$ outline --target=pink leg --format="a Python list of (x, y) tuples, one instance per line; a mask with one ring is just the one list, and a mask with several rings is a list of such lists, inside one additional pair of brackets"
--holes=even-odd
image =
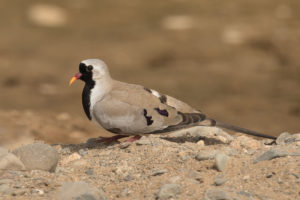
[(115, 135), (117, 136), (107, 137), (100, 137), (97, 141), (97, 143), (110, 143), (116, 141), (121, 138), (127, 137), (129, 136), (123, 135)]
[(127, 142), (132, 143), (133, 142), (140, 139), (142, 136), (138, 135), (137, 135), (133, 137), (128, 139), (129, 140), (124, 141)]

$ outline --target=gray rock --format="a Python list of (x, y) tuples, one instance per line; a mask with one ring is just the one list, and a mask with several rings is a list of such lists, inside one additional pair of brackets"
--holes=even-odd
[(164, 200), (166, 200), (170, 198), (175, 198), (178, 193), (179, 195), (180, 191), (180, 186), (178, 184), (174, 184), (173, 183), (169, 184), (166, 184), (162, 185), (158, 192), (157, 197), (157, 199)]
[(277, 137), (276, 142), (277, 145), (283, 145), (287, 142), (284, 141), (287, 140), (291, 135), (291, 134), (287, 132), (284, 132), (282, 133)]
[(227, 180), (224, 176), (220, 175), (222, 176), (217, 176), (214, 181), (214, 183), (216, 186), (220, 186), (224, 184), (224, 182), (225, 184)]
[(82, 149), (81, 149), (77, 152), (82, 156), (84, 156), (88, 154), (88, 149), (86, 148)]
[(0, 155), (0, 176), (2, 172), (3, 174), (5, 170), (25, 170), (25, 166), (24, 165), (19, 158), (14, 155), (15, 154), (9, 153), (4, 154)]
[(173, 132), (168, 135), (174, 138), (185, 138), (189, 137), (194, 138), (195, 141), (204, 140), (205, 144), (227, 144), (234, 140), (234, 137), (230, 135), (223, 130), (219, 128), (215, 127), (197, 126), (198, 127), (193, 127), (185, 130), (177, 131)]
[(85, 173), (85, 174), (90, 175), (94, 175), (94, 171), (93, 168), (90, 168), (86, 170)]
[(221, 153), (217, 153), (215, 159), (215, 166), (218, 171), (224, 171), (227, 165), (229, 160), (230, 160), (230, 157), (225, 154)]
[(190, 170), (187, 174), (188, 177), (195, 180), (199, 183), (203, 183), (203, 179), (200, 173), (194, 170)]
[(79, 181), (81, 182), (72, 182), (64, 183), (59, 189), (57, 193), (57, 199), (60, 200), (74, 200), (72, 199), (81, 200), (106, 200), (106, 198), (103, 191), (93, 187), (91, 187), (85, 182)]
[(18, 156), (28, 170), (43, 170), (47, 171), (54, 172), (58, 162), (59, 158), (59, 156), (57, 152), (54, 148), (47, 144), (39, 143), (34, 143), (32, 144), (26, 145), (19, 148), (13, 151), (14, 154)]
[(1, 185), (0, 186), (0, 193), (8, 195), (13, 194), (14, 190), (15, 189), (11, 188), (8, 184), (3, 184)]
[(210, 151), (206, 150), (207, 151), (202, 151), (195, 156), (195, 159), (199, 161), (214, 159), (215, 155), (220, 151), (212, 150), (214, 151)]
[(231, 200), (232, 198), (228, 195), (226, 191), (219, 189), (210, 189), (205, 192), (205, 198), (203, 199), (208, 200)]
[(254, 161), (254, 163), (257, 163), (261, 161), (269, 160), (280, 157), (284, 157), (290, 155), (286, 152), (281, 150), (275, 149), (271, 149), (273, 150), (270, 150), (264, 153), (257, 157)]
[(159, 170), (154, 170), (151, 175), (152, 176), (156, 176), (164, 174), (168, 172), (168, 170), (166, 169), (157, 169)]
[(120, 149), (125, 149), (129, 147), (132, 143), (130, 142), (122, 142), (119, 146)]
[(250, 193), (245, 191), (238, 191), (237, 194), (242, 195), (247, 197), (251, 197), (254, 196)]

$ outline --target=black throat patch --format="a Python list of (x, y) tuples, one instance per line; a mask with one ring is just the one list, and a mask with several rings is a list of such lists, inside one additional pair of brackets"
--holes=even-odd
[(87, 67), (84, 63), (80, 63), (79, 68), (80, 73), (82, 73), (82, 76), (79, 78), (86, 83), (85, 84), (82, 94), (82, 103), (85, 113), (87, 116), (89, 120), (91, 120), (90, 105), (91, 104), (90, 101), (91, 91), (94, 87), (95, 86), (95, 82), (92, 78), (92, 73), (91, 71), (87, 69)]

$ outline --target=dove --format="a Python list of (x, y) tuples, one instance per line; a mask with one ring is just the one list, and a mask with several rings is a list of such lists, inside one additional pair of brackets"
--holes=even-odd
[(70, 80), (69, 85), (72, 85), (77, 79), (82, 80), (85, 84), (82, 93), (82, 103), (85, 114), (89, 120), (99, 125), (116, 136), (107, 138), (102, 138), (99, 142), (118, 140), (119, 138), (134, 136), (127, 141), (131, 142), (137, 140), (143, 135), (152, 134), (160, 134), (167, 133), (196, 126), (207, 126), (223, 128), (250, 135), (264, 138), (277, 139), (274, 136), (268, 135), (215, 120), (208, 117), (203, 113), (184, 102), (173, 97), (161, 93), (155, 90), (139, 85), (127, 83), (115, 80), (111, 77), (107, 66), (101, 59), (85, 59), (79, 65), (79, 72)]

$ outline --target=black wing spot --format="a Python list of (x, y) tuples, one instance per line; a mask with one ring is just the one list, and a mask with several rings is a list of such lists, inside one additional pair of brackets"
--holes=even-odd
[(162, 103), (166, 103), (167, 101), (167, 97), (165, 95), (161, 95), (159, 98), (159, 99), (161, 102)]
[(144, 114), (145, 119), (146, 117), (147, 124), (148, 126), (152, 124), (153, 123), (152, 116), (147, 116), (147, 110), (145, 109), (143, 110)]
[(117, 128), (113, 128), (109, 129), (106, 129), (109, 131), (113, 133), (117, 134), (121, 133), (121, 129)]
[(164, 109), (162, 110), (158, 108), (154, 108), (154, 110), (156, 110), (159, 114), (164, 116), (166, 117), (170, 116), (169, 115), (168, 111)]
[(144, 91), (145, 90), (150, 93), (152, 94), (152, 93), (151, 89), (144, 87)]

